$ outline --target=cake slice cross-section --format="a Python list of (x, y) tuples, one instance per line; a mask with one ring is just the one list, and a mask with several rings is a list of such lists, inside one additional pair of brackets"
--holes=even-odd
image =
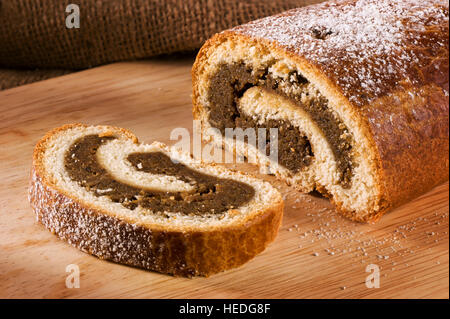
[(34, 152), (29, 197), (38, 221), (60, 238), (80, 249), (103, 259), (178, 276), (206, 276), (242, 265), (262, 251), (275, 238), (282, 219), (283, 201), (279, 192), (268, 183), (243, 173), (232, 171), (220, 166), (199, 162), (186, 153), (158, 142), (142, 145), (133, 134), (124, 129), (108, 126), (90, 126), (75, 124), (61, 127), (49, 132), (37, 145)]

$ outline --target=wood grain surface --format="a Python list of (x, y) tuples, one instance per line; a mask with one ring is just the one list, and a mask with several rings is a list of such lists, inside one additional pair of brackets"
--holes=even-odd
[[(2, 183), (0, 190), (0, 297), (7, 298), (216, 298), (449, 298), (449, 187), (447, 182), (415, 200), (389, 213), (376, 224), (360, 224), (348, 221), (338, 215), (327, 200), (318, 196), (301, 194), (271, 178), (265, 177), (282, 191), (286, 201), (285, 217), (277, 239), (267, 250), (242, 267), (207, 278), (177, 278), (103, 261), (81, 252), (55, 237), (36, 221), (27, 199), (29, 169), (34, 145), (48, 130), (66, 123), (110, 124), (130, 129), (144, 142), (159, 140), (170, 144), (170, 131), (176, 127), (185, 127), (192, 131), (190, 69), (193, 61), (192, 57), (174, 60), (170, 58), (147, 61), (113, 64), (0, 92), (0, 176)], [(66, 266), (76, 263), (80, 270), (80, 288), (66, 288)], [(367, 288), (365, 283), (367, 275), (366, 266), (376, 264), (380, 269), (380, 288)]]

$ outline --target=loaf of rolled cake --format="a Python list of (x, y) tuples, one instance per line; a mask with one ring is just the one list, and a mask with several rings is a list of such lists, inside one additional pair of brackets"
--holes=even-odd
[[(216, 35), (205, 43), (198, 55), (192, 71), (194, 118), (201, 121), (203, 139), (213, 141), (241, 155), (256, 157), (259, 167), (269, 167), (271, 172), (305, 192), (317, 190), (331, 198), (341, 213), (357, 221), (374, 221), (386, 211), (425, 192), (436, 185), (448, 180), (449, 160), (449, 89), (448, 60), (449, 45), (448, 2), (435, 0), (354, 0), (350, 1), (334, 1), (292, 10), (236, 27)], [(278, 155), (275, 159), (252, 144), (224, 136), (226, 128), (278, 128), (277, 151)]]
[(76, 124), (64, 126), (48, 133), (37, 145), (34, 152), (29, 199), (39, 221), (59, 237), (82, 250), (103, 259), (178, 276), (205, 276), (241, 265), (262, 251), (275, 238), (282, 219), (283, 203), (280, 193), (269, 184), (242, 173), (231, 171), (219, 166), (205, 164), (193, 159), (190, 155), (156, 142), (150, 145), (139, 144), (136, 137), (126, 130), (108, 126), (88, 126)]

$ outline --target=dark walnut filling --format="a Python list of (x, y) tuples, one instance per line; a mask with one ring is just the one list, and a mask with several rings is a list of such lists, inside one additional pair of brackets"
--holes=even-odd
[[(302, 76), (294, 71), (289, 74), (289, 82), (272, 77), (267, 68), (253, 71), (243, 63), (221, 64), (217, 72), (210, 77), (210, 86), (208, 92), (208, 99), (210, 103), (209, 112), (209, 121), (212, 127), (218, 128), (224, 136), (225, 128), (247, 127), (260, 128), (278, 128), (278, 163), (294, 173), (309, 165), (314, 155), (308, 138), (300, 130), (287, 120), (268, 120), (262, 126), (239, 109), (239, 100), (249, 88), (257, 86), (287, 98), (310, 114), (311, 117), (324, 133), (336, 159), (338, 170), (341, 174), (341, 186), (348, 189), (351, 185), (352, 171), (351, 145), (352, 139), (347, 133), (347, 128), (332, 112), (328, 107), (328, 100), (321, 96), (311, 99), (306, 103), (302, 102), (300, 94), (292, 93), (288, 94), (281, 88), (295, 85), (299, 88), (306, 88), (309, 82)], [(269, 135), (267, 131), (267, 143), (269, 143)], [(305, 89), (304, 94), (309, 94)]]
[(219, 214), (233, 208), (237, 208), (247, 203), (254, 197), (255, 191), (250, 185), (229, 179), (219, 178), (196, 171), (180, 163), (174, 163), (168, 156), (161, 152), (139, 153), (130, 154), (127, 159), (135, 169), (144, 172), (172, 176), (193, 186), (192, 191), (170, 192), (135, 187), (116, 180), (97, 160), (97, 150), (103, 143), (115, 137), (100, 137), (96, 135), (90, 135), (81, 138), (72, 145), (65, 155), (65, 168), (72, 180), (77, 182), (83, 187), (97, 196), (107, 196), (114, 202), (120, 203), (125, 207), (132, 210), (139, 206), (151, 210), (155, 213), (174, 212), (189, 215)]

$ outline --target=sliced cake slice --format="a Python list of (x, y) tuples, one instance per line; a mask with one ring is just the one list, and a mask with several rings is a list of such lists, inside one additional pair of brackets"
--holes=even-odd
[(220, 166), (199, 162), (187, 154), (158, 142), (150, 144), (140, 144), (135, 136), (127, 130), (109, 126), (90, 126), (75, 124), (61, 127), (49, 132), (37, 145), (34, 152), (29, 195), (29, 199), (39, 221), (57, 236), (84, 251), (103, 259), (178, 276), (205, 276), (242, 265), (259, 253), (275, 238), (282, 219), (283, 201), (279, 192), (268, 183), (242, 173), (232, 171)]

